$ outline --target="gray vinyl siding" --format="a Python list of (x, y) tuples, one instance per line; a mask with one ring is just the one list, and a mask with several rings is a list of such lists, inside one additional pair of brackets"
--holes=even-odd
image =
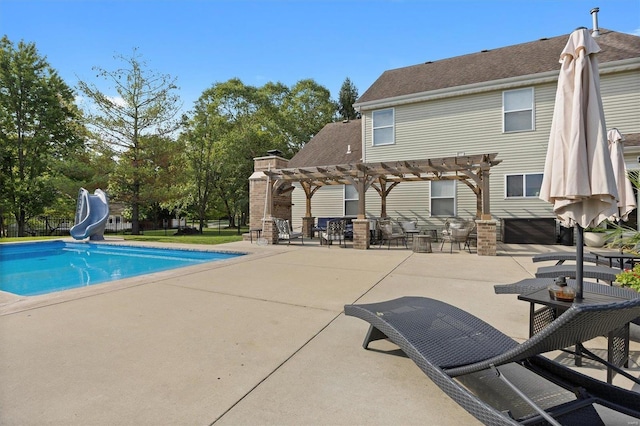
[[(311, 202), (311, 212), (314, 217), (341, 217), (344, 213), (344, 187), (341, 185), (330, 185), (319, 188), (313, 196)], [(306, 197), (304, 191), (299, 184), (294, 184), (295, 188), (292, 194), (292, 225), (295, 228), (301, 228), (302, 224), (302, 217), (304, 217), (306, 212)]]
[[(364, 162), (407, 160), (446, 157), (464, 153), (468, 155), (497, 152), (502, 163), (492, 168), (490, 177), (491, 213), (495, 220), (511, 218), (554, 217), (551, 205), (535, 198), (505, 199), (505, 174), (543, 173), (555, 100), (556, 82), (534, 86), (535, 111), (535, 130), (515, 133), (502, 133), (502, 90), (405, 105), (395, 106), (395, 145), (372, 147), (372, 135), (371, 110), (363, 111)], [(615, 126), (623, 133), (640, 133), (640, 71), (602, 75), (601, 90), (608, 129)], [(422, 225), (435, 226), (442, 223), (442, 218), (431, 218), (429, 210), (429, 182), (405, 182), (394, 188), (387, 199), (387, 214), (391, 217), (416, 217)], [(312, 212), (315, 217), (343, 215), (343, 193), (340, 187), (321, 188), (312, 198)], [(464, 183), (456, 183), (457, 217), (472, 218), (476, 211), (476, 197)], [(380, 216), (380, 198), (375, 190), (371, 189), (366, 194), (366, 211), (368, 216), (376, 217)], [(294, 193), (294, 222), (305, 214), (304, 192), (298, 189)]]
[(640, 71), (617, 74), (614, 78), (609, 78), (603, 77), (601, 81), (601, 91), (603, 98), (603, 105), (605, 112), (605, 118), (608, 128), (617, 127), (623, 135), (626, 133), (640, 133)]

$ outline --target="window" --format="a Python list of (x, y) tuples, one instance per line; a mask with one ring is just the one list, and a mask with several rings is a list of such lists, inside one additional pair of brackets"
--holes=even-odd
[(431, 181), (430, 186), (431, 189), (430, 194), (431, 216), (439, 216), (452, 217), (456, 215), (455, 210), (455, 181), (451, 180), (446, 180), (442, 181)]
[(357, 189), (352, 185), (344, 185), (344, 216), (357, 216), (358, 212), (359, 197)]
[(504, 132), (514, 132), (534, 130), (534, 95), (533, 88), (528, 88), (503, 92), (503, 124)]
[(373, 146), (394, 144), (394, 109), (386, 109), (384, 110), (373, 111), (372, 115), (373, 125)]
[(506, 180), (506, 198), (537, 197), (539, 196), (543, 175), (542, 173), (533, 173), (529, 174), (519, 174), (507, 175), (505, 176)]

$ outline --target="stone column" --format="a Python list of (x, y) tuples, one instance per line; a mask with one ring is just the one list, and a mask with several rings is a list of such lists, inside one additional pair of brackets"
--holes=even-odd
[(313, 238), (313, 229), (315, 218), (316, 217), (303, 217), (302, 220), (302, 228), (303, 236), (306, 238)]
[[(254, 158), (254, 172), (249, 178), (249, 224), (250, 228), (262, 228), (262, 220), (265, 215), (265, 210), (269, 211), (265, 206), (266, 197), (267, 177), (263, 171), (285, 168), (289, 161), (279, 156), (271, 155), (269, 156)], [(271, 216), (291, 220), (291, 190), (281, 195), (277, 195), (273, 197), (273, 204), (271, 207)]]
[(476, 220), (477, 228), (477, 254), (480, 256), (497, 256), (497, 228), (495, 220)]
[(270, 217), (264, 220), (264, 231), (261, 236), (266, 239), (269, 244), (278, 244), (278, 232), (275, 221)]
[(369, 219), (355, 219), (352, 221), (353, 227), (353, 245), (354, 249), (358, 249), (365, 250), (369, 248), (370, 244)]

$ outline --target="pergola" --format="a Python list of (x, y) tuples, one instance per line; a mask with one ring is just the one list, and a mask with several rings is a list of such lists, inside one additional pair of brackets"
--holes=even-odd
[(311, 217), (311, 198), (320, 187), (327, 185), (352, 185), (357, 188), (360, 200), (358, 218), (365, 218), (365, 193), (370, 186), (374, 187), (382, 199), (381, 217), (386, 214), (386, 197), (393, 188), (402, 182), (442, 180), (458, 180), (464, 183), (477, 195), (477, 218), (490, 219), (489, 186), (489, 169), (503, 160), (496, 160), (497, 153), (460, 156), (418, 160), (412, 160), (388, 162), (357, 163), (317, 167), (287, 168), (263, 172), (271, 179), (272, 193), (286, 183), (299, 182), (306, 194), (306, 215)]
[(489, 183), (490, 168), (503, 161), (496, 159), (497, 153), (484, 154), (415, 160), (356, 163), (335, 165), (276, 169), (263, 171), (269, 178), (270, 186), (267, 190), (266, 217), (271, 217), (274, 196), (292, 189), (291, 184), (298, 182), (306, 194), (306, 216), (311, 217), (311, 199), (317, 190), (326, 185), (352, 185), (357, 189), (359, 197), (358, 219), (366, 219), (365, 202), (365, 193), (372, 186), (381, 197), (381, 216), (386, 217), (386, 198), (390, 191), (402, 182), (449, 180), (457, 180), (468, 186), (476, 196), (476, 219), (491, 220), (490, 206)]

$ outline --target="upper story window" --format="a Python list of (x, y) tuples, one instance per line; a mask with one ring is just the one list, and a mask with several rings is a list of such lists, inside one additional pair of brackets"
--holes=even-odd
[(394, 109), (388, 109), (373, 111), (372, 115), (373, 127), (373, 146), (394, 144)]
[(522, 89), (503, 92), (503, 126), (504, 132), (517, 132), (534, 130), (534, 92), (533, 88)]
[(506, 187), (506, 198), (515, 198), (538, 197), (540, 192), (543, 175), (542, 173), (532, 173), (528, 174), (513, 174), (505, 176), (506, 182), (505, 189)]
[(344, 185), (344, 216), (358, 216), (359, 195), (356, 187), (352, 185)]
[(438, 216), (451, 217), (456, 216), (455, 180), (441, 180), (439, 181), (430, 181), (430, 208), (432, 217)]

